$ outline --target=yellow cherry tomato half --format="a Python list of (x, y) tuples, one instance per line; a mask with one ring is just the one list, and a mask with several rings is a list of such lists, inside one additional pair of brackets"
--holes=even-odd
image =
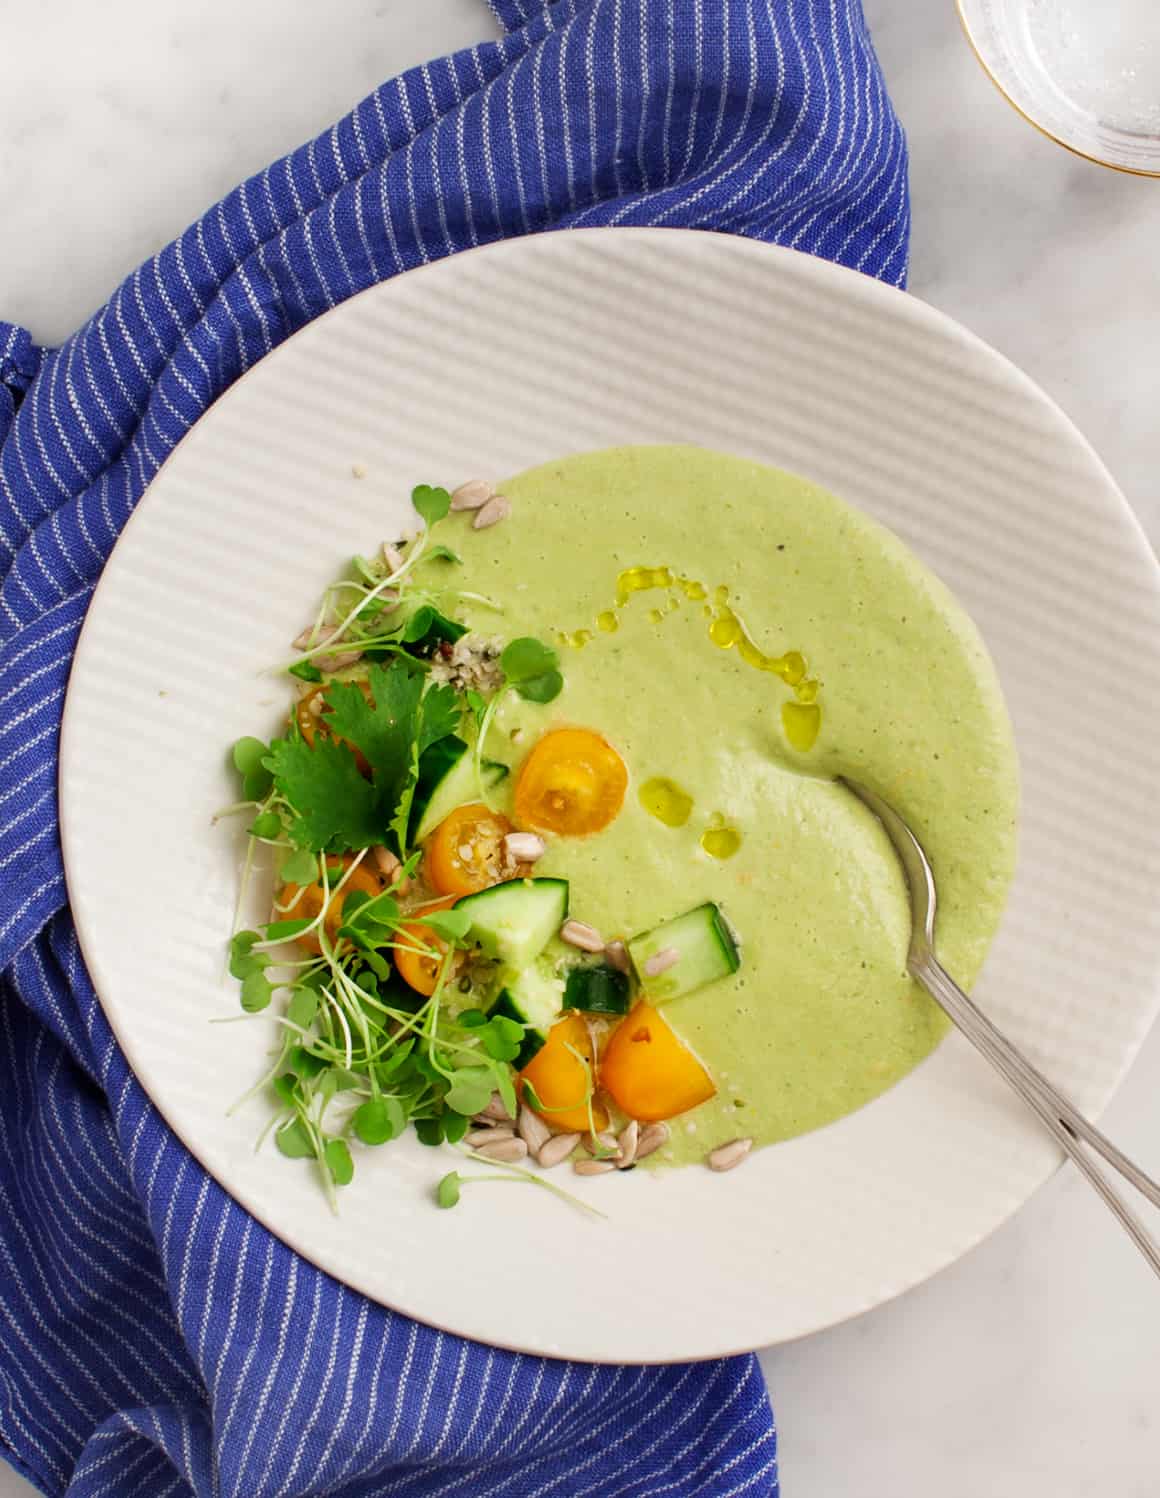
[(440, 822), (425, 844), (424, 873), (430, 886), (441, 894), (469, 894), (494, 885), (506, 877), (519, 877), (523, 870), (517, 869), (504, 876), (504, 838), (513, 830), (510, 820), (480, 802), (459, 807)]
[(643, 1121), (665, 1120), (683, 1113), (714, 1096), (716, 1087), (701, 1062), (680, 1039), (659, 1012), (643, 1001), (637, 1003), (616, 1029), (605, 1048), (600, 1067), (600, 1084), (627, 1116)]
[[(333, 859), (328, 862), (331, 891), (322, 923), (331, 944), (335, 943), (343, 917), (343, 909), (347, 897), (356, 890), (373, 897), (383, 892), (383, 884), (375, 872), (367, 866), (365, 859), (349, 874), (337, 895), (334, 890), (344, 875), (336, 870)], [(320, 881), (304, 887), (291, 883), (283, 884), (279, 896), (279, 905), (292, 905), (291, 909), (275, 913), (278, 919), (296, 920), (301, 919), (314, 920), (322, 910), (326, 895)], [(318, 954), (322, 949), (316, 929), (303, 934), (297, 940), (305, 950)], [(349, 870), (353, 860), (348, 856), (342, 859), (342, 871)]]
[[(530, 1081), (543, 1110), (541, 1116), (551, 1128), (565, 1132), (580, 1132), (589, 1130), (589, 1114), (586, 1098), (594, 1077), (594, 1058), (589, 1030), (582, 1017), (574, 1013), (566, 1016), (553, 1025), (543, 1046), (520, 1074), (521, 1081)], [(608, 1126), (608, 1114), (604, 1107), (593, 1099), (591, 1107), (593, 1123), (599, 1132)], [(520, 1087), (520, 1096), (527, 1098)]]
[(596, 833), (611, 823), (622, 807), (628, 779), (627, 769), (618, 752), (602, 737), (591, 730), (570, 728), (550, 731), (537, 742), (521, 768), (515, 788), (514, 809), (518, 825), (568, 836)]
[[(427, 998), (435, 991), (443, 958), (447, 950), (446, 944), (418, 918), (413, 922), (401, 926), (397, 940), (405, 945), (394, 946), (392, 953), (397, 972), (411, 988)], [(455, 904), (458, 896), (452, 895), (424, 907), (429, 911), (448, 909)], [(437, 956), (413, 949), (409, 943), (435, 948)]]

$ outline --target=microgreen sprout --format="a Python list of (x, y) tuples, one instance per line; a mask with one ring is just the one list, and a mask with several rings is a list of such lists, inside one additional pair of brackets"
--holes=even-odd
[[(273, 1095), (278, 1107), (260, 1137), (289, 1158), (311, 1161), (330, 1200), (354, 1178), (360, 1151), (380, 1148), (412, 1128), (423, 1144), (458, 1143), (497, 1091), (513, 1117), (518, 1109), (513, 1066), (522, 1051), (528, 1026), (477, 1007), (455, 1013), (456, 985), (469, 994), (488, 986), (471, 951), (469, 914), (422, 903), (408, 890), (422, 855), (410, 847), (421, 756), (442, 740), (466, 734), (464, 719), (474, 718), (476, 775), (482, 780), (483, 743), (507, 693), (539, 705), (553, 700), (564, 686), (556, 650), (529, 636), (510, 641), (501, 654), (502, 686), (490, 694), (433, 680), (429, 664), (468, 631), (454, 615), (458, 600), (501, 612), (501, 605), (481, 594), (442, 585), (462, 558), (431, 534), (450, 511), (450, 494), (440, 486), (418, 485), (411, 498), (424, 530), (374, 559), (354, 557), (350, 575), (324, 590), (302, 650), (284, 669), (309, 687), (323, 687), (306, 714), (292, 713), (287, 728), (269, 743), (247, 736), (232, 746), (232, 762), (241, 780), (241, 799), (220, 814), (246, 814), (246, 855), (227, 965), (240, 986), (241, 1018), (267, 1013), (276, 1039), (264, 1074), (236, 1108), (261, 1091)], [(277, 886), (270, 920), (251, 929), (236, 929), (259, 848), (270, 848)], [(436, 1193), (441, 1207), (454, 1206), (464, 1185), (485, 1179), (531, 1182), (591, 1212), (587, 1204), (525, 1170), (504, 1165), (498, 1175), (445, 1175)], [(404, 955), (428, 960), (435, 979), (427, 996), (403, 981)], [(354, 651), (363, 657), (357, 671), (331, 671), (327, 658)], [(367, 872), (395, 869), (376, 891)], [(591, 1119), (592, 1078), (588, 1070), (586, 1101)], [(439, 572), (417, 573), (423, 563), (439, 563)]]

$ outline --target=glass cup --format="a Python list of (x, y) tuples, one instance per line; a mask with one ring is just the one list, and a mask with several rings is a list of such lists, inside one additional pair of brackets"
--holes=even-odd
[(1077, 154), (1113, 169), (1160, 178), (1160, 0), (956, 0), (964, 29), (985, 71), (1014, 108), (1045, 135)]

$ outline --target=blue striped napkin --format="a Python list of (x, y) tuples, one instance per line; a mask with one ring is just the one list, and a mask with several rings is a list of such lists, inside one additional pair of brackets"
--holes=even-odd
[(87, 1498), (287, 1498), (304, 1494), (556, 1498), (776, 1494), (776, 1444), (769, 1404), (754, 1358), (658, 1369), (598, 1368), (512, 1355), (442, 1335), (365, 1301), (300, 1260), (234, 1205), (165, 1128), (113, 1041), (79, 954), (62, 879), (55, 787), (57, 735), (71, 655), (95, 581), (132, 508), (171, 449), (237, 375), (318, 314), (374, 282), (474, 244), (543, 229), (595, 224), (684, 225), (735, 232), (825, 255), (901, 285), (909, 233), (905, 147), (855, 0), (492, 0), (505, 36), (392, 79), (326, 133), (244, 184), (129, 279), (63, 348), (41, 351), (18, 326), (0, 323), (0, 1065), (0, 1452), (48, 1493)]

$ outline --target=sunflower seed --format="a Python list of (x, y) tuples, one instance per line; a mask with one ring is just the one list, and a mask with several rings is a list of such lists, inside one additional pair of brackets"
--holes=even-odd
[(618, 1155), (615, 1163), (618, 1169), (626, 1169), (632, 1166), (637, 1158), (640, 1132), (638, 1123), (633, 1119), (621, 1133), (618, 1140)]
[(370, 849), (370, 856), (383, 880), (398, 894), (405, 895), (410, 891), (411, 883), (409, 878), (399, 877), (402, 864), (396, 855), (383, 845), (378, 845)]
[(390, 574), (394, 574), (402, 567), (404, 559), (399, 549), (389, 542), (383, 542), (381, 548), (381, 554), (384, 562)]
[(626, 945), (623, 941), (615, 940), (606, 944), (604, 951), (604, 956), (609, 965), (618, 971), (624, 973), (628, 973), (630, 969), (630, 964)]
[(654, 977), (668, 970), (680, 961), (680, 953), (675, 947), (667, 947), (660, 950), (646, 960), (643, 965), (643, 972), (646, 976)]
[(595, 1156), (610, 1157), (618, 1154), (618, 1143), (615, 1135), (608, 1130), (595, 1135), (588, 1133), (583, 1136), (583, 1144), (590, 1154)]
[(477, 1148), (476, 1153), (499, 1163), (513, 1163), (526, 1159), (529, 1150), (523, 1139), (508, 1137), (485, 1143)]
[(654, 1122), (646, 1126), (640, 1133), (635, 1158), (639, 1161), (649, 1156), (668, 1142), (670, 1135), (668, 1125), (662, 1122)]
[(520, 1138), (525, 1142), (529, 1151), (534, 1154), (541, 1149), (550, 1137), (550, 1130), (540, 1117), (524, 1106), (520, 1111), (517, 1127)]
[(475, 1122), (495, 1122), (512, 1123), (513, 1119), (498, 1091), (493, 1093), (491, 1099), (485, 1109), (475, 1116)]
[(511, 502), (503, 495), (494, 495), (476, 511), (472, 523), (473, 529), (480, 530), (492, 527), (511, 515)]
[(354, 664), (362, 658), (363, 652), (359, 650), (351, 650), (324, 656), (316, 657), (314, 663), (321, 670), (325, 672), (336, 672)]
[(579, 1135), (572, 1133), (552, 1136), (541, 1146), (537, 1154), (537, 1161), (545, 1169), (554, 1168), (567, 1159), (574, 1149), (579, 1140)]
[(733, 1169), (742, 1162), (752, 1148), (754, 1142), (752, 1138), (738, 1138), (713, 1150), (708, 1156), (706, 1162), (712, 1171), (723, 1172)]
[(524, 832), (514, 832), (506, 835), (504, 839), (505, 852), (516, 862), (535, 862), (546, 852), (546, 845), (543, 839), (536, 834)]
[(498, 1125), (490, 1127), (482, 1127), (468, 1132), (465, 1137), (465, 1141), (469, 1147), (476, 1148), (486, 1144), (506, 1139), (514, 1138), (514, 1131), (509, 1126)]
[(293, 649), (300, 651), (305, 651), (322, 642), (322, 640), (316, 637), (314, 626), (308, 626), (299, 633), (291, 643)]
[(616, 1170), (616, 1166), (611, 1160), (581, 1159), (573, 1162), (573, 1169), (576, 1174), (584, 1176), (595, 1176), (610, 1173)]
[(493, 487), (488, 481), (481, 479), (473, 479), (462, 484), (453, 491), (451, 497), (451, 507), (452, 511), (477, 510), (484, 506), (494, 493)]
[(599, 932), (592, 926), (574, 919), (569, 919), (560, 927), (559, 936), (562, 941), (579, 949), (593, 953), (604, 951), (604, 941)]

